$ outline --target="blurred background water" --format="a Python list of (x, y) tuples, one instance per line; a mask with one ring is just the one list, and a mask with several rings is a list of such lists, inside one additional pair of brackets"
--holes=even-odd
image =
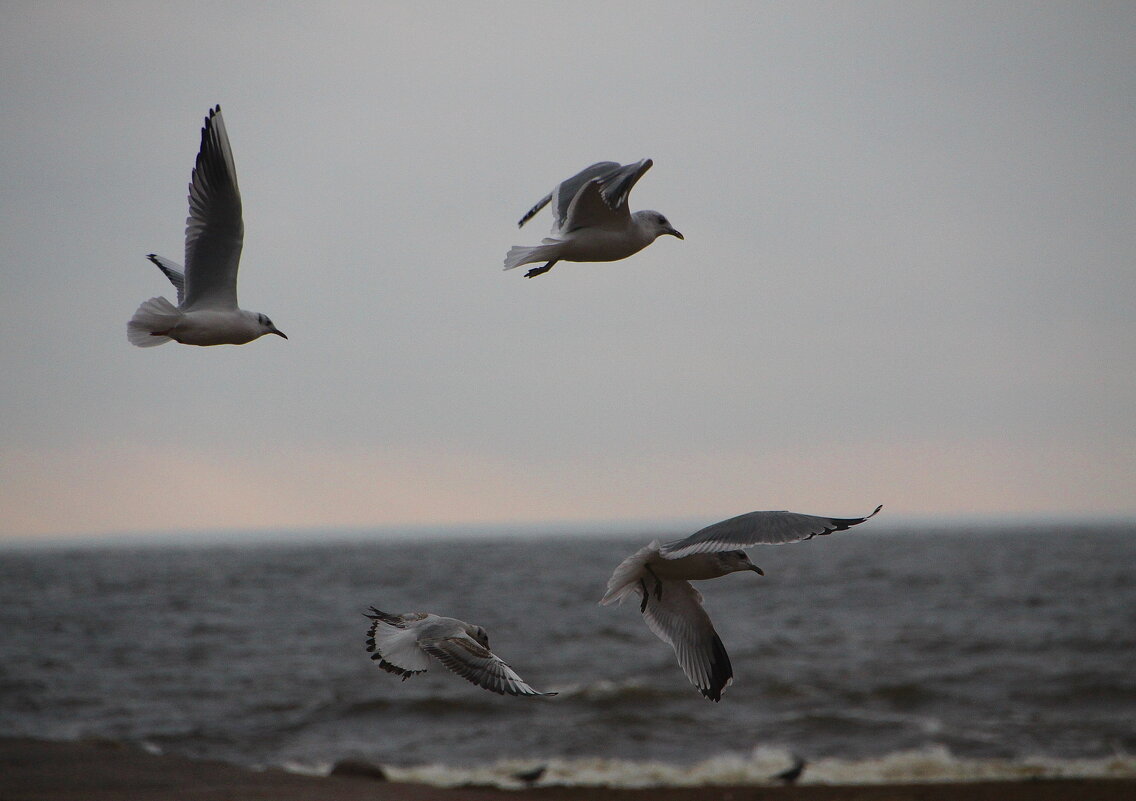
[[(705, 701), (686, 680), (670, 648), (649, 633), (634, 604), (605, 609), (597, 605), (612, 567), (651, 536), (607, 538), (550, 535), (391, 542), (330, 540), (288, 544), (33, 548), (0, 550), (0, 735), (66, 739), (100, 736), (176, 753), (319, 772), (347, 756), (403, 768), (431, 765), (442, 771), (489, 764), (668, 764), (687, 769), (722, 757), (743, 761), (764, 755), (770, 765), (796, 752), (815, 762), (877, 764), (898, 754), (931, 754), (956, 762), (1019, 765), (1030, 760), (1117, 760), (1135, 771), (1136, 731), (1136, 525), (1089, 524), (1018, 529), (1009, 526), (858, 530), (785, 547), (752, 548), (749, 554), (767, 575), (737, 574), (698, 586), (734, 664), (735, 680), (718, 705)], [(368, 605), (394, 612), (433, 611), (486, 626), (494, 649), (537, 689), (559, 691), (554, 699), (512, 699), (485, 692), (438, 666), (405, 682), (378, 669), (364, 649)]]

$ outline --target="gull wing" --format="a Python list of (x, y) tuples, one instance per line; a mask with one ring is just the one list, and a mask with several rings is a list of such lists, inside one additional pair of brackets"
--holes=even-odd
[(243, 242), (242, 208), (233, 156), (219, 106), (210, 111), (202, 129), (201, 144), (189, 186), (189, 215), (186, 222), (185, 249), (185, 309), (200, 308), (237, 309), (237, 273)]
[(437, 659), (456, 674), (481, 687), (496, 693), (517, 696), (551, 696), (557, 694), (539, 692), (526, 683), (509, 665), (466, 634), (456, 636), (421, 640), (419, 644), (423, 651)]
[(427, 670), (430, 665), (429, 657), (418, 645), (414, 624), (424, 621), (430, 616), (425, 613), (414, 613), (403, 615), (393, 615), (371, 607), (370, 613), (363, 613), (373, 621), (368, 631), (367, 650), (372, 653), (371, 659), (378, 661), (379, 667), (391, 673), (402, 676), (404, 680), (410, 676)]
[(148, 254), (147, 259), (157, 266), (167, 277), (176, 288), (178, 304), (182, 303), (184, 296), (184, 291), (185, 277), (181, 266), (175, 263), (170, 260), (155, 254)]
[(628, 195), (635, 184), (654, 163), (650, 158), (622, 167), (612, 173), (601, 177), (602, 193), (605, 200), (613, 209), (628, 209)]
[(649, 158), (634, 164), (615, 168), (602, 173), (583, 184), (568, 203), (562, 219), (559, 223), (559, 233), (566, 233), (585, 227), (614, 230), (625, 230), (630, 224), (630, 210), (628, 204), (628, 194), (636, 182), (654, 164)]
[(836, 518), (816, 516), (785, 511), (756, 511), (713, 524), (685, 538), (661, 545), (660, 552), (666, 559), (677, 559), (693, 554), (742, 549), (754, 545), (769, 544), (778, 545), (798, 542), (834, 532), (846, 530), (871, 518), (881, 510), (883, 506), (878, 506), (870, 515), (858, 518)]
[(617, 162), (599, 162), (584, 169), (575, 175), (563, 181), (558, 185), (527, 212), (518, 223), (518, 228), (522, 226), (555, 198), (556, 202), (553, 207), (554, 223), (553, 230), (559, 230), (567, 215), (568, 206), (583, 185), (594, 178), (613, 174), (621, 168)]
[(600, 179), (593, 179), (582, 187), (569, 204), (566, 218), (560, 228), (560, 233), (565, 234), (584, 228), (591, 228), (621, 231), (630, 226), (630, 213), (625, 205), (617, 209), (612, 208), (603, 197), (603, 185)]
[[(660, 580), (661, 590), (656, 594), (654, 580), (647, 580), (647, 601), (643, 611), (644, 619), (651, 631), (674, 649), (680, 665), (689, 680), (708, 700), (720, 701), (722, 690), (732, 682), (733, 674), (730, 659), (708, 615), (702, 606), (700, 593), (686, 580)], [(643, 588), (637, 589), (641, 595)]]

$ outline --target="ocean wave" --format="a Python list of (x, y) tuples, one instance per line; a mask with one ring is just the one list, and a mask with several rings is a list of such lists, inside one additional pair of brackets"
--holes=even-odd
[[(689, 765), (601, 758), (558, 759), (509, 759), (468, 767), (433, 764), (414, 766), (382, 765), (390, 780), (445, 787), (476, 786), (512, 789), (528, 786), (604, 787), (633, 789), (738, 785), (760, 786), (779, 783), (775, 776), (793, 764), (795, 756), (786, 749), (762, 746), (747, 755), (726, 754)], [(824, 758), (808, 762), (798, 784), (847, 785), (1013, 780), (1055, 778), (1136, 778), (1136, 756), (1121, 754), (1106, 758), (1064, 759), (1040, 756), (1008, 759), (967, 759), (954, 756), (944, 745), (904, 751), (862, 760)], [(538, 768), (544, 768), (538, 780), (529, 783), (517, 777)], [(309, 773), (318, 771), (292, 764), (291, 769)]]
[(587, 702), (601, 702), (607, 704), (625, 702), (639, 702), (656, 698), (668, 697), (672, 694), (645, 679), (630, 678), (619, 681), (601, 679), (592, 681), (559, 685), (557, 690), (562, 699), (575, 699)]

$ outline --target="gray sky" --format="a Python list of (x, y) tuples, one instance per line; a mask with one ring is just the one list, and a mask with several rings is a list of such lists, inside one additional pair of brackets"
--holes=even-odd
[[(1136, 511), (1136, 6), (1126, 3), (737, 3), (654, 3), (66, 4), (6, 2), (0, 32), (0, 370), (0, 539), (61, 534), (491, 522), (716, 519), (763, 507), (854, 516), (883, 503), (889, 516), (1134, 516)], [(246, 226), (239, 299), (288, 333), (240, 347), (134, 349), (124, 326), (141, 300), (174, 291), (144, 254), (182, 258), (187, 184), (207, 108), (221, 103), (239, 171)], [(632, 194), (632, 207), (661, 210), (687, 239), (664, 238), (623, 263), (561, 264), (537, 280), (499, 269), (510, 244), (536, 244), (550, 225), (547, 211), (519, 232), (515, 220), (559, 180), (598, 160), (656, 160)]]

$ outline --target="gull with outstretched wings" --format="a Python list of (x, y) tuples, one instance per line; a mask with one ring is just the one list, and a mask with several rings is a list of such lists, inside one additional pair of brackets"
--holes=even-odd
[(430, 668), (432, 659), (440, 662), (456, 674), (481, 687), (496, 693), (517, 696), (552, 696), (557, 694), (537, 691), (529, 685), (506, 663), (490, 651), (487, 632), (482, 628), (457, 619), (419, 612), (395, 615), (371, 607), (370, 612), (365, 615), (373, 621), (368, 631), (367, 648), (382, 669), (406, 679)]
[(200, 346), (248, 343), (268, 333), (287, 338), (265, 314), (240, 309), (237, 300), (237, 275), (243, 242), (242, 206), (232, 152), (219, 106), (211, 109), (202, 129), (200, 148), (189, 186), (189, 215), (185, 222), (185, 267), (153, 253), (147, 256), (169, 279), (177, 291), (178, 306), (163, 297), (154, 297), (142, 303), (127, 326), (128, 340), (141, 348), (155, 346), (171, 341)]
[(866, 516), (859, 518), (831, 518), (784, 511), (759, 511), (741, 515), (709, 526), (685, 538), (661, 544), (657, 539), (618, 564), (610, 579), (600, 604), (611, 605), (633, 594), (640, 595), (640, 610), (649, 629), (672, 647), (686, 676), (707, 699), (717, 702), (733, 678), (732, 665), (723, 644), (702, 604), (702, 596), (689, 582), (717, 578), (737, 571), (752, 571), (764, 576), (760, 567), (752, 563), (743, 549), (754, 545), (795, 543), (856, 526), (880, 512), (882, 505)]
[(633, 186), (653, 164), (650, 158), (633, 164), (621, 165), (615, 162), (601, 162), (590, 166), (562, 182), (528, 211), (517, 224), (521, 227), (546, 206), (551, 204), (554, 218), (551, 235), (538, 246), (512, 246), (504, 262), (505, 271), (527, 263), (546, 262), (541, 266), (526, 271), (527, 278), (546, 273), (557, 261), (603, 262), (623, 259), (645, 248), (661, 235), (671, 235), (681, 239), (685, 238), (658, 212), (648, 210), (629, 212), (628, 196)]

